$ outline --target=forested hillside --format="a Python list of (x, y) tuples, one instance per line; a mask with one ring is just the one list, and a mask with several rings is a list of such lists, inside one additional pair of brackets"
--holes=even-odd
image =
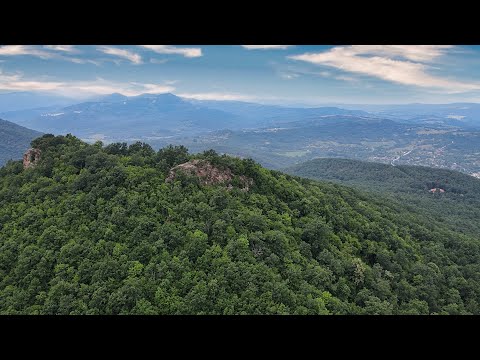
[(167, 147), (156, 152), (145, 143), (101, 145), (89, 145), (72, 136), (46, 135), (33, 141), (32, 146), (41, 150), (40, 163), (29, 169), (23, 169), (21, 161), (10, 162), (0, 170), (0, 313), (5, 314), (433, 314), (480, 314), (480, 243), (478, 238), (452, 231), (446, 226), (425, 222), (405, 208), (394, 207), (379, 198), (343, 186), (306, 180), (266, 169), (251, 160), (217, 155), (213, 150), (191, 156), (183, 146)]
[(290, 167), (284, 171), (291, 174), (318, 180), (326, 180), (355, 187), (359, 189), (377, 193), (386, 198), (391, 203), (398, 203), (403, 207), (407, 207), (418, 216), (425, 217), (432, 221), (447, 225), (455, 231), (467, 233), (480, 239), (480, 180), (469, 175), (446, 169), (402, 165), (398, 166), (347, 159), (335, 159), (321, 158)]

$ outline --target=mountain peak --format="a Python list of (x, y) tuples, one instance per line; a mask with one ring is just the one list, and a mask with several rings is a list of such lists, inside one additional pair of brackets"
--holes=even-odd
[(95, 99), (95, 101), (104, 102), (118, 102), (123, 101), (127, 99), (127, 96), (124, 95), (120, 93), (113, 93), (111, 94), (105, 95)]
[(144, 93), (136, 96), (131, 97), (134, 98), (163, 98), (168, 99), (166, 98), (175, 99), (182, 99), (172, 93)]

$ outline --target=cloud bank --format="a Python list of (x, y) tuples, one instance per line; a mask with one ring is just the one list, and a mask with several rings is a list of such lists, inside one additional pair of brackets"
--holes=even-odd
[(448, 45), (355, 45), (353, 46), (338, 46), (323, 52), (311, 53), (289, 56), (288, 58), (317, 65), (332, 67), (350, 73), (375, 77), (387, 81), (400, 84), (441, 90), (448, 93), (465, 92), (480, 89), (480, 83), (466, 82), (434, 75), (428, 72), (432, 69), (431, 63), (435, 63), (453, 47)]
[(56, 55), (46, 50), (39, 46), (21, 45), (6, 45), (0, 47), (0, 56), (17, 56), (28, 55), (41, 58), (42, 59), (50, 59)]
[(119, 92), (127, 96), (134, 96), (146, 93), (152, 93), (157, 94), (171, 92), (176, 88), (169, 84), (138, 83), (136, 82), (121, 82), (111, 81), (100, 78), (90, 81), (69, 81), (69, 82), (32, 79), (27, 79), (20, 73), (10, 74), (6, 74), (0, 71), (0, 90), (13, 91), (35, 91), (53, 93), (69, 97), (80, 98), (85, 98), (92, 95), (104, 95)]

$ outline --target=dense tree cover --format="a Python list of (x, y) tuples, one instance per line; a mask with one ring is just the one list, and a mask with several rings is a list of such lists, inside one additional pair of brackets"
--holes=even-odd
[[(42, 160), (35, 168), (24, 170), (20, 162), (11, 162), (0, 170), (0, 313), (5, 314), (432, 314), (480, 314), (480, 245), (477, 239), (420, 221), (408, 211), (390, 207), (382, 199), (368, 196), (343, 186), (306, 180), (263, 168), (252, 160), (220, 156), (213, 151), (191, 156), (185, 148), (171, 146), (156, 152), (147, 144), (89, 145), (72, 136), (46, 135), (33, 141), (33, 146), (42, 149)], [(234, 174), (250, 177), (255, 182), (246, 193), (235, 186), (229, 191), (225, 185), (202, 186), (196, 177), (180, 176), (173, 182), (165, 183), (170, 168), (193, 158), (205, 158), (220, 168), (230, 168)]]
[[(320, 158), (287, 168), (286, 172), (291, 174), (318, 180), (327, 180), (346, 185), (353, 186), (359, 189), (380, 194), (390, 204), (396, 204), (401, 208), (407, 208), (427, 221), (447, 225), (454, 231), (466, 233), (480, 239), (480, 180), (469, 175), (446, 169), (404, 165), (396, 166), (385, 164), (346, 159), (338, 159)], [(446, 192), (430, 193), (431, 188), (440, 188)]]
[(0, 119), (0, 166), (4, 165), (8, 160), (20, 158), (28, 147), (31, 141), (41, 135), (41, 133), (15, 124), (5, 120)]

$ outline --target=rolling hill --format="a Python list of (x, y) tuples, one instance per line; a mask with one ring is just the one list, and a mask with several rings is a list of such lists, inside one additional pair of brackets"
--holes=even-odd
[(385, 164), (360, 161), (348, 159), (328, 159), (324, 158), (309, 161), (285, 169), (286, 173), (313, 179), (330, 181), (355, 187), (361, 190), (372, 192), (384, 196), (392, 203), (400, 203), (409, 207), (413, 213), (426, 214), (429, 218), (446, 224), (457, 231), (468, 232), (480, 239), (480, 224), (478, 220), (480, 216), (480, 179), (455, 171), (418, 166), (393, 166)]

